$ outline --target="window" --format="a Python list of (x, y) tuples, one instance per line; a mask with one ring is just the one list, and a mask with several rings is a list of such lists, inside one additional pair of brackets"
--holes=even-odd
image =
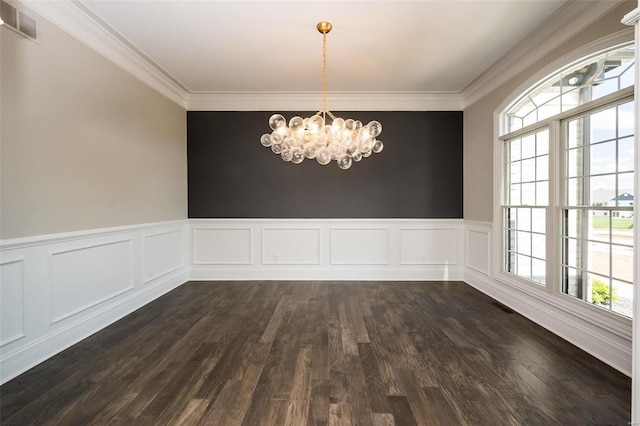
[(584, 59), (544, 80), (526, 93), (505, 113), (505, 133), (512, 132), (574, 108), (585, 103), (598, 99), (627, 87), (634, 86), (634, 46), (629, 46), (602, 53), (594, 57)]
[(633, 288), (633, 208), (628, 202), (633, 199), (634, 117), (634, 101), (620, 101), (602, 110), (563, 121), (565, 137), (564, 155), (566, 162), (564, 177), (565, 198), (562, 209), (562, 293), (605, 307), (623, 315), (631, 316)]
[(546, 278), (546, 244), (545, 240), (547, 207), (549, 199), (549, 132), (546, 128), (531, 134), (506, 140), (505, 147), (508, 171), (507, 176), (507, 195), (508, 201), (503, 210), (505, 230), (505, 271), (544, 285)]
[(515, 282), (533, 285), (620, 315), (631, 317), (633, 293), (634, 173), (634, 46), (620, 46), (578, 61), (543, 80), (517, 99), (502, 115), (504, 134), (501, 138), (502, 178), (502, 195), (501, 199), (503, 272)]

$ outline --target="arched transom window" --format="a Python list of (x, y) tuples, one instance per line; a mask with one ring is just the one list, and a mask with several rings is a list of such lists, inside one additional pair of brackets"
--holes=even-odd
[(558, 71), (543, 80), (530, 89), (514, 102), (504, 113), (505, 133), (512, 132), (554, 116), (571, 110), (578, 106), (598, 99), (634, 85), (634, 47), (632, 45), (615, 48), (581, 60)]

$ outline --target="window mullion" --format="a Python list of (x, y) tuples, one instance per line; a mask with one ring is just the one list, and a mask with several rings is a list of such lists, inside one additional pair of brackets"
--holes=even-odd
[[(582, 146), (582, 160), (581, 171), (582, 178), (581, 205), (591, 205), (592, 201), (590, 196), (591, 192), (591, 180), (586, 177), (591, 175), (590, 163), (591, 161), (591, 153), (589, 148), (591, 141), (587, 139), (587, 135), (590, 135), (591, 129), (591, 117), (588, 115), (582, 118), (583, 125), (581, 126), (582, 136), (581, 134)], [(589, 243), (585, 236), (589, 235), (589, 218), (582, 209), (580, 210), (581, 218), (580, 261), (581, 279), (580, 283), (581, 293), (580, 298), (585, 301), (590, 302), (590, 295), (591, 289), (588, 278), (587, 272), (589, 261)]]
[(557, 284), (561, 273), (558, 262), (554, 260), (559, 258), (560, 254), (558, 242), (560, 241), (559, 234), (561, 227), (559, 222), (560, 218), (558, 207), (562, 191), (558, 181), (562, 181), (561, 177), (563, 176), (562, 165), (564, 157), (562, 150), (563, 146), (561, 122), (557, 121), (553, 121), (549, 123), (549, 180), (548, 187), (549, 193), (548, 204), (546, 208), (546, 251), (547, 255), (546, 272), (548, 278), (546, 288), (549, 293), (558, 293), (559, 291)]

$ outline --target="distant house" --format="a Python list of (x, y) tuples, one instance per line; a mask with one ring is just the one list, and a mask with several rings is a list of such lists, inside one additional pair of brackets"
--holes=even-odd
[[(614, 206), (623, 207), (633, 207), (634, 197), (633, 195), (627, 192), (625, 192), (611, 199), (607, 202), (607, 206), (616, 207)], [(626, 218), (633, 217), (633, 211), (623, 211), (621, 212), (613, 212), (613, 217), (624, 217)]]
[[(633, 207), (634, 197), (633, 195), (627, 192), (624, 192), (616, 197), (612, 198), (605, 202), (595, 203), (592, 205), (597, 206), (603, 206), (603, 209), (607, 207)], [(633, 211), (624, 211), (622, 212), (613, 212), (613, 217), (617, 217), (628, 218), (633, 217)], [(608, 216), (609, 214), (608, 210), (593, 210), (592, 213), (593, 216)]]

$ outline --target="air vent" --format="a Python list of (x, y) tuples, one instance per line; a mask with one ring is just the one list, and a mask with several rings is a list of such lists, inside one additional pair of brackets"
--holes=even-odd
[(0, 16), (4, 22), (4, 25), (22, 35), (30, 39), (35, 40), (37, 39), (37, 21), (22, 10), (18, 10), (10, 4), (4, 1), (0, 1)]
[(504, 312), (508, 314), (511, 314), (516, 313), (513, 310), (506, 306), (498, 302), (493, 302), (492, 304)]
[(18, 30), (32, 39), (36, 39), (36, 20), (19, 11), (19, 26)]
[(4, 25), (10, 26), (14, 29), (18, 29), (17, 18), (17, 11), (15, 8), (4, 1), (2, 1), (0, 5), (0, 16), (4, 22)]

